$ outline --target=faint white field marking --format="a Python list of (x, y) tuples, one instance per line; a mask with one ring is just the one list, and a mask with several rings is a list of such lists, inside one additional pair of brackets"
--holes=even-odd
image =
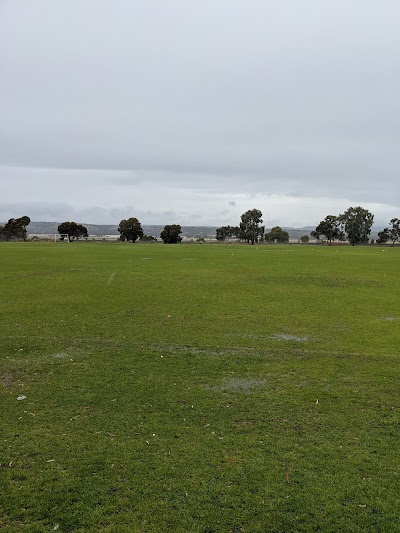
[(307, 336), (301, 337), (293, 335), (287, 334), (274, 334), (269, 337), (271, 338), (288, 341), (305, 342), (309, 340), (309, 338)]
[(109, 286), (110, 286), (114, 279), (116, 275), (116, 273), (114, 270), (109, 277), (106, 285)]

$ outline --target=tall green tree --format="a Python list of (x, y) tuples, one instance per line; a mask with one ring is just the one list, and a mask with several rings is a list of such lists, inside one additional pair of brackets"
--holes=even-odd
[(341, 222), (339, 217), (332, 215), (327, 215), (318, 225), (315, 230), (311, 232), (312, 236), (319, 240), (322, 234), (326, 239), (331, 246), (332, 241), (339, 240), (345, 240), (345, 235), (341, 227)]
[(164, 243), (175, 244), (181, 242), (182, 238), (180, 236), (181, 232), (182, 234), (181, 226), (176, 224), (171, 224), (173, 225), (166, 225), (162, 231), (160, 235)]
[(289, 240), (289, 233), (278, 226), (274, 226), (270, 231), (265, 234), (265, 239), (270, 242), (287, 243)]
[(82, 237), (88, 237), (88, 232), (86, 227), (82, 225), (72, 221), (72, 222), (67, 221), (62, 223), (58, 226), (58, 234), (67, 234), (69, 242)]
[(396, 218), (390, 220), (391, 228), (386, 228), (382, 231), (378, 233), (378, 238), (376, 242), (379, 244), (384, 244), (389, 241), (392, 241), (392, 246), (394, 246), (395, 242), (400, 240), (400, 219)]
[(10, 218), (4, 226), (0, 227), (0, 238), (7, 240), (19, 239), (26, 240), (27, 232), (26, 228), (30, 223), (30, 219), (27, 215), (19, 218)]
[(120, 234), (120, 239), (124, 241), (130, 241), (133, 243), (139, 238), (143, 237), (143, 231), (140, 223), (137, 218), (132, 217), (130, 218), (121, 220), (119, 224), (118, 230)]
[(253, 209), (247, 211), (241, 215), (241, 221), (239, 227), (239, 238), (253, 245), (263, 236), (264, 232), (264, 226), (261, 226), (262, 222), (262, 212), (257, 209)]
[(339, 216), (340, 223), (342, 224), (347, 235), (347, 239), (353, 246), (357, 244), (367, 244), (369, 240), (369, 237), (373, 223), (374, 215), (360, 206), (356, 207), (349, 207), (343, 214)]

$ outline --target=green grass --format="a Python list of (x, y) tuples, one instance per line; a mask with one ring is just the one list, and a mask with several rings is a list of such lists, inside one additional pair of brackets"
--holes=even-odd
[(0, 244), (0, 333), (2, 420), (0, 471), (3, 485), (0, 527), (5, 531), (42, 531), (115, 532), (279, 532), (300, 531), (400, 532), (399, 398), (400, 352), (400, 248), (354, 247), (102, 244), (4, 243)]

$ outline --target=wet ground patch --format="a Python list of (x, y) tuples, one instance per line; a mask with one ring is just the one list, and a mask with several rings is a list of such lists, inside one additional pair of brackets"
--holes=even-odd
[(149, 345), (148, 348), (152, 350), (157, 351), (169, 353), (184, 353), (194, 355), (215, 356), (238, 355), (251, 352), (255, 354), (255, 349), (247, 347), (239, 348), (201, 348), (192, 346), (182, 345)]
[(211, 390), (233, 393), (244, 394), (249, 394), (253, 392), (258, 389), (262, 388), (266, 386), (266, 379), (250, 378), (230, 378), (225, 380), (221, 384), (215, 385), (205, 385), (204, 388)]

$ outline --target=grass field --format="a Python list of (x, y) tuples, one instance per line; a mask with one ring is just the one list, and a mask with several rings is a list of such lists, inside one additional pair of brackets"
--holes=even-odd
[(0, 471), (4, 485), (0, 526), (4, 531), (161, 532), (392, 532), (400, 532), (399, 396), (400, 354), (400, 248), (358, 247), (203, 245), (1, 243), (0, 252), (2, 454)]

